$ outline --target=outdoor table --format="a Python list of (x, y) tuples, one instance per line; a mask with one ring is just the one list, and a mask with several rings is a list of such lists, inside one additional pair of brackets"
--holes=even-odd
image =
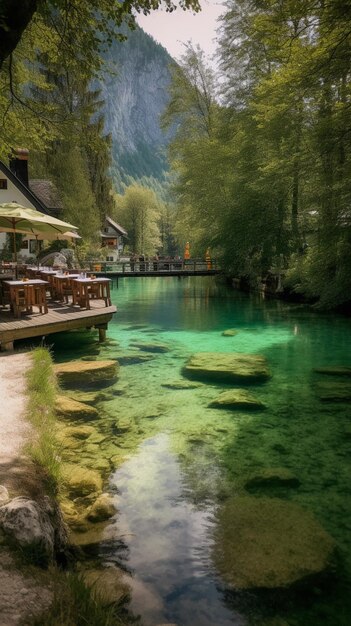
[(99, 299), (104, 300), (106, 307), (111, 305), (110, 290), (110, 279), (101, 277), (97, 278), (89, 278), (76, 278), (72, 281), (73, 291), (73, 304), (77, 304), (82, 308), (90, 309), (90, 299)]
[(56, 272), (55, 275), (52, 275), (51, 278), (55, 295), (58, 299), (63, 301), (65, 298), (68, 303), (68, 295), (73, 295), (73, 291), (72, 280), (79, 277), (79, 274), (61, 274)]
[(29, 279), (24, 281), (20, 280), (3, 281), (9, 288), (9, 295), (10, 305), (13, 310), (15, 316), (19, 318), (22, 311), (32, 312), (34, 306), (38, 307), (41, 314), (48, 312), (46, 297), (47, 282), (39, 279)]

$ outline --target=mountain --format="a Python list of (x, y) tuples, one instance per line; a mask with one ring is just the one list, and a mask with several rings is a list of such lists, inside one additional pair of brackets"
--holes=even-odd
[(170, 81), (170, 65), (175, 63), (166, 50), (140, 28), (127, 32), (127, 40), (123, 42), (115, 41), (104, 55), (107, 68), (97, 86), (104, 101), (103, 110), (105, 117), (105, 130), (112, 136), (112, 173), (117, 190), (130, 182), (131, 178), (139, 180), (146, 177), (151, 180), (151, 186), (158, 186), (164, 179), (168, 169), (166, 154), (166, 148), (170, 138), (170, 133), (166, 134), (160, 129), (160, 118), (168, 102), (168, 88)]

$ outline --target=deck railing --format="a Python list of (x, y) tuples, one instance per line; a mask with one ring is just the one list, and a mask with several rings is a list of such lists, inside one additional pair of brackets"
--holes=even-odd
[(203, 259), (191, 259), (187, 260), (179, 259), (163, 259), (155, 260), (153, 259), (139, 260), (130, 259), (113, 262), (108, 261), (104, 262), (99, 261), (91, 263), (90, 268), (92, 272), (114, 273), (123, 274), (138, 273), (142, 274), (156, 272), (154, 273), (171, 272), (177, 273), (186, 272), (197, 272), (201, 273), (215, 271), (219, 271), (219, 267), (216, 260), (207, 261)]

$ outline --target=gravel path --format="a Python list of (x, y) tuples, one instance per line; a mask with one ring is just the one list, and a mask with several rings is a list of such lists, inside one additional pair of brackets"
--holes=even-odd
[[(31, 428), (24, 418), (26, 409), (26, 383), (25, 374), (31, 363), (29, 354), (18, 353), (0, 355), (0, 485), (5, 485), (10, 492), (10, 496), (21, 495), (32, 495), (38, 487), (36, 477), (32, 469), (30, 462), (23, 453), (22, 449), (31, 434)], [(30, 578), (21, 571), (14, 557), (6, 546), (2, 544), (0, 531), (0, 626), (17, 626), (31, 615), (43, 611), (50, 603), (51, 593), (34, 579)]]

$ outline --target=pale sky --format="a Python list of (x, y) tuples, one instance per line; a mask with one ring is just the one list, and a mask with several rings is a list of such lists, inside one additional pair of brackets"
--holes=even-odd
[(194, 44), (199, 44), (208, 57), (213, 56), (216, 46), (214, 41), (217, 27), (216, 20), (224, 11), (223, 4), (225, 0), (200, 0), (202, 11), (196, 14), (178, 9), (172, 13), (168, 13), (162, 10), (154, 11), (148, 16), (141, 15), (137, 16), (137, 21), (140, 26), (157, 41), (165, 47), (173, 58), (178, 59), (184, 54), (184, 44), (190, 41)]

